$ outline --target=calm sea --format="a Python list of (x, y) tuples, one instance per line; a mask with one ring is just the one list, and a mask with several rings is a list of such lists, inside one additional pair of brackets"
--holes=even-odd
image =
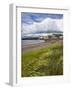
[(36, 44), (44, 42), (44, 40), (22, 40), (21, 42), (22, 46), (23, 47), (21, 48), (26, 47), (32, 44)]

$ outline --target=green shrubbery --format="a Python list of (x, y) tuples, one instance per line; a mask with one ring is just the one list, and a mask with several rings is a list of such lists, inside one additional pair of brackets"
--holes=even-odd
[(54, 75), (63, 75), (63, 45), (57, 44), (58, 43), (54, 44), (49, 47), (48, 47), (41, 49), (37, 50), (39, 49), (31, 51), (30, 51), (22, 54), (22, 69), (21, 67), (22, 73), (22, 77), (26, 77), (37, 76), (47, 76), (51, 75), (49, 76)]

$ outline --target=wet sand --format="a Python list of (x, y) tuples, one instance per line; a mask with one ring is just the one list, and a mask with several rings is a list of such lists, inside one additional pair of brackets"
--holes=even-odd
[(25, 52), (35, 50), (43, 48), (48, 47), (53, 44), (56, 43), (63, 44), (63, 40), (61, 39), (55, 39), (57, 40), (53, 39), (55, 40), (49, 40), (42, 43), (34, 44), (32, 44), (26, 47), (22, 48), (22, 52)]

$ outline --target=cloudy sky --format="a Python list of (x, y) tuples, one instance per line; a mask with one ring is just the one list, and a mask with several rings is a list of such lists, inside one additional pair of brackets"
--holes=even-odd
[(21, 27), (22, 35), (34, 34), (39, 33), (48, 33), (46, 32), (51, 30), (52, 31), (63, 31), (63, 14), (50, 14), (46, 13), (48, 14), (44, 13), (32, 13), (22, 12), (21, 15)]

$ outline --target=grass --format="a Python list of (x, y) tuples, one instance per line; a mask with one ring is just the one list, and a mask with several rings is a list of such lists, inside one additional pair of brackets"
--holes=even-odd
[(44, 48), (32, 51), (26, 52), (27, 53), (22, 53), (22, 62), (21, 62), (22, 64), (21, 67), (22, 65), (21, 70), (22, 74), (21, 75), (22, 77), (26, 77), (39, 76), (46, 76), (59, 75), (63, 75), (63, 45), (56, 43), (57, 44), (53, 44), (49, 47)]

